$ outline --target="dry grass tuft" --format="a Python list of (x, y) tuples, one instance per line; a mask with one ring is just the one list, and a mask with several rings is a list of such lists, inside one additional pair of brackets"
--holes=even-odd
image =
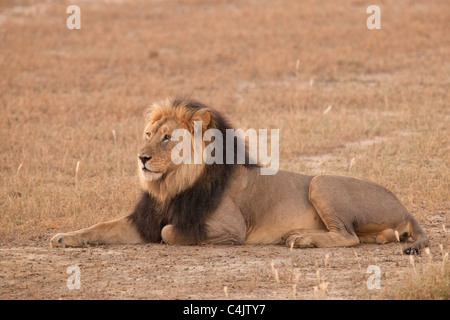
[(415, 262), (411, 262), (412, 268), (410, 273), (404, 275), (397, 287), (391, 288), (385, 291), (380, 296), (385, 299), (432, 300), (450, 300), (450, 265), (448, 261), (448, 251), (442, 256), (442, 261), (434, 262), (426, 262), (417, 267)]

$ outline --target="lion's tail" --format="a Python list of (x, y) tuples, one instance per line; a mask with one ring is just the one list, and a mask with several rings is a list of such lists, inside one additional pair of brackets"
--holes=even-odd
[(420, 226), (417, 220), (411, 215), (410, 228), (410, 233), (411, 237), (416, 241), (409, 247), (404, 249), (403, 252), (405, 254), (418, 254), (422, 248), (428, 246), (429, 240), (427, 236), (423, 230)]

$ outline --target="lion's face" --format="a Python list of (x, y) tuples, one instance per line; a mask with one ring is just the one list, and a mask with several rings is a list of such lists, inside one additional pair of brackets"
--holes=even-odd
[[(146, 125), (144, 131), (144, 141), (138, 155), (138, 168), (140, 184), (144, 190), (161, 201), (172, 197), (194, 184), (201, 175), (205, 167), (205, 163), (194, 164), (193, 158), (195, 158), (194, 141), (195, 121), (201, 121), (202, 134), (215, 124), (211, 121), (210, 111), (205, 108), (192, 107), (185, 102), (177, 103), (173, 100), (168, 99), (159, 103), (153, 104), (145, 114)], [(192, 161), (178, 161), (190, 156)], [(206, 143), (202, 141), (202, 153)], [(184, 153), (190, 147), (190, 152)], [(183, 145), (180, 150), (180, 141)], [(171, 159), (173, 154), (175, 158)]]
[(164, 173), (168, 173), (175, 166), (171, 159), (172, 149), (178, 142), (172, 140), (172, 134), (176, 129), (180, 129), (180, 127), (176, 121), (171, 119), (164, 121), (160, 120), (147, 124), (144, 131), (144, 143), (139, 152), (138, 159), (139, 170), (141, 177), (148, 181), (156, 180), (160, 178)]

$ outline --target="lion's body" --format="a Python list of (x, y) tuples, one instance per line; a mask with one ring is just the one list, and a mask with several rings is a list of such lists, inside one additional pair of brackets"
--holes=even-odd
[(182, 100), (167, 100), (152, 108), (147, 117), (146, 140), (140, 154), (139, 176), (144, 192), (133, 212), (127, 217), (70, 233), (56, 235), (51, 241), (51, 246), (77, 246), (89, 243), (126, 243), (159, 242), (186, 245), (207, 243), (228, 244), (282, 244), (298, 247), (321, 247), (354, 246), (361, 242), (384, 243), (395, 241), (405, 241), (412, 237), (415, 241), (404, 253), (417, 253), (420, 248), (428, 244), (428, 239), (416, 220), (392, 193), (380, 185), (366, 180), (348, 177), (324, 175), (314, 177), (280, 170), (276, 175), (261, 175), (258, 165), (242, 164), (188, 164), (172, 165), (169, 154), (175, 144), (166, 136), (178, 128), (192, 129), (192, 121), (202, 121), (204, 130), (214, 128), (223, 132), (231, 126), (219, 113), (197, 102)]
[(275, 176), (260, 175), (259, 170), (249, 169), (242, 169), (244, 171), (236, 181), (230, 190), (232, 194), (230, 196), (235, 202), (239, 208), (246, 222), (246, 233), (245, 242), (251, 244), (278, 244), (286, 233), (292, 230), (299, 229), (311, 230), (326, 229), (323, 223), (308, 198), (309, 187), (310, 182), (313, 177), (285, 171), (279, 171)]

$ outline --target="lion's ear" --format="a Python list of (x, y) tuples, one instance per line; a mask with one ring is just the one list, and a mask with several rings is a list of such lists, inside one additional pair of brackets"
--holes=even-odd
[(209, 125), (211, 120), (211, 116), (209, 111), (207, 110), (199, 110), (193, 115), (192, 120), (193, 121), (201, 121), (202, 123), (203, 132), (204, 130), (205, 132)]

